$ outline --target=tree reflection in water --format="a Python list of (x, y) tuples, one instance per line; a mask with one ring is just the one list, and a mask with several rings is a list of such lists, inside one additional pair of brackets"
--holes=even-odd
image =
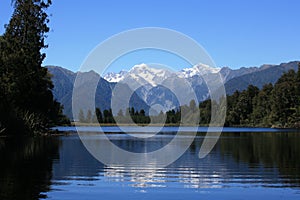
[(244, 163), (248, 164), (250, 168), (256, 168), (262, 165), (264, 170), (264, 173), (267, 174), (267, 171), (277, 169), (279, 173), (279, 179), (273, 181), (276, 182), (281, 182), (287, 186), (292, 187), (300, 187), (300, 161), (299, 157), (300, 153), (300, 133), (296, 132), (290, 132), (288, 133), (240, 133), (239, 137), (237, 137), (237, 133), (226, 133), (227, 138), (223, 136), (220, 142), (221, 153), (224, 155), (229, 155), (234, 158), (237, 163)]
[(55, 137), (38, 137), (34, 138), (4, 138), (0, 139), (0, 156), (1, 160), (0, 169), (1, 170), (0, 177), (0, 199), (11, 200), (9, 199), (15, 200), (19, 199), (26, 200), (31, 200), (43, 198), (46, 198), (45, 192), (49, 191), (51, 183), (52, 171), (52, 164), (53, 160), (58, 158), (59, 140)]
[[(0, 173), (0, 200), (25, 199), (35, 199), (46, 198), (47, 194), (50, 198), (63, 199), (62, 196), (72, 199), (81, 199), (82, 195), (109, 195), (124, 196), (122, 192), (129, 193), (134, 188), (144, 191), (149, 190), (157, 192), (164, 191), (168, 194), (176, 193), (178, 187), (188, 195), (193, 195), (188, 188), (211, 189), (233, 188), (237, 195), (243, 194), (243, 188), (261, 188), (261, 192), (268, 188), (279, 187), (278, 194), (289, 188), (295, 188), (297, 192), (300, 187), (300, 137), (299, 133), (223, 133), (213, 151), (205, 159), (198, 159), (198, 155), (204, 136), (199, 134), (189, 149), (176, 162), (165, 168), (161, 168), (152, 163), (142, 168), (119, 166), (106, 166), (98, 161), (85, 149), (78, 136), (48, 137), (15, 139), (11, 138), (0, 138), (0, 154), (1, 158)], [(169, 135), (159, 137), (146, 142), (116, 134), (110, 135), (114, 143), (124, 149), (130, 149), (140, 152), (147, 150), (154, 150), (170, 141)], [(78, 190), (83, 194), (78, 196)], [(121, 193), (115, 193), (116, 189)], [(287, 196), (292, 197), (293, 193)], [(171, 194), (170, 199), (174, 198)], [(160, 190), (156, 188), (165, 188)]]

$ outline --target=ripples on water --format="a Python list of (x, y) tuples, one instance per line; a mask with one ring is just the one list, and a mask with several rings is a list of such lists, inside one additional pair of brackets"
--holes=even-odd
[[(224, 133), (211, 153), (203, 159), (199, 159), (198, 155), (204, 135), (197, 136), (195, 140), (187, 151), (175, 162), (167, 167), (162, 168), (153, 163), (149, 163), (144, 167), (136, 167), (133, 163), (126, 165), (105, 166), (90, 155), (84, 147), (77, 135), (56, 137), (56, 141), (59, 146), (56, 152), (47, 156), (53, 161), (49, 169), (51, 173), (51, 178), (47, 176), (49, 181), (49, 190), (45, 189), (40, 191), (40, 195), (44, 195), (51, 199), (172, 199), (263, 199), (267, 198), (278, 199), (300, 199), (300, 133), (282, 133)], [(113, 143), (125, 149), (140, 152), (153, 151), (168, 143), (174, 136), (169, 134), (163, 134), (150, 139), (139, 139), (129, 136), (117, 134), (107, 135)], [(0, 176), (1, 184), (4, 176)]]

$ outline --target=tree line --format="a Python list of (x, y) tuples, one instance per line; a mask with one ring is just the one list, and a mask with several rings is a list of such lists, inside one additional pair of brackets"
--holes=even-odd
[(111, 124), (115, 124), (116, 122), (117, 121), (123, 123), (130, 123), (129, 118), (130, 117), (134, 123), (143, 124), (149, 124), (150, 122), (150, 117), (146, 115), (146, 114), (145, 110), (141, 109), (142, 110), (136, 110), (132, 107), (126, 110), (123, 114), (123, 110), (119, 110), (119, 111), (116, 116), (113, 115), (112, 110), (113, 109), (106, 109), (102, 112), (100, 108), (96, 108), (94, 113), (90, 110), (88, 110), (86, 116), (81, 108), (79, 112), (78, 118), (79, 122), (86, 123), (98, 123)]
[[(182, 118), (188, 119), (184, 121), (187, 121), (196, 115), (196, 104), (195, 100), (191, 100), (190, 104), (182, 106), (177, 109), (173, 109), (166, 112), (161, 111), (155, 115), (151, 116), (143, 109), (139, 110), (132, 107), (128, 108), (124, 111), (120, 109), (117, 114), (113, 115), (112, 109), (106, 109), (102, 111), (100, 108), (96, 108), (94, 112), (88, 110), (86, 115), (82, 109), (79, 111), (78, 118), (79, 122), (86, 123), (92, 123), (111, 124), (115, 124), (116, 122), (126, 124), (136, 123), (137, 124), (149, 124), (150, 122), (156, 124), (162, 124), (160, 123), (167, 124), (178, 125), (182, 122)], [(186, 114), (182, 116), (182, 112)]]
[[(238, 126), (261, 127), (295, 128), (300, 128), (300, 62), (297, 74), (294, 70), (290, 70), (282, 75), (274, 85), (270, 84), (266, 84), (260, 89), (250, 84), (247, 89), (241, 92), (237, 91), (234, 94), (227, 96), (227, 112), (225, 126)], [(208, 124), (210, 120), (210, 111), (211, 101), (209, 100), (200, 103), (200, 115), (202, 123)]]
[[(227, 96), (227, 110), (225, 122), (225, 126), (260, 127), (296, 128), (300, 128), (300, 62), (298, 72), (291, 70), (283, 74), (275, 84), (266, 84), (261, 89), (250, 84), (247, 89), (243, 91), (237, 91), (232, 94)], [(128, 123), (128, 117), (129, 115), (134, 123), (143, 124), (155, 123), (174, 124), (179, 124), (183, 122), (183, 119), (188, 122), (194, 117), (199, 117), (199, 125), (205, 126), (209, 125), (211, 118), (211, 109), (213, 102), (209, 99), (198, 104), (199, 112), (195, 112), (197, 104), (193, 99), (189, 105), (182, 106), (177, 109), (170, 110), (165, 113), (161, 112), (157, 115), (153, 116), (148, 116), (144, 110), (136, 110), (133, 108), (128, 108), (124, 114), (121, 109), (116, 116), (113, 116), (111, 109), (102, 111), (98, 108), (96, 110), (94, 116), (90, 110), (85, 118), (83, 111), (81, 109), (78, 120), (82, 122), (107, 123), (115, 124), (115, 119), (119, 122)]]

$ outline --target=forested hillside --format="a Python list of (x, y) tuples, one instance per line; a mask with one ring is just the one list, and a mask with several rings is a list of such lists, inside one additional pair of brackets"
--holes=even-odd
[[(259, 127), (297, 128), (300, 128), (300, 69), (297, 73), (293, 70), (290, 70), (282, 75), (274, 85), (270, 83), (265, 85), (261, 89), (250, 84), (247, 89), (240, 92), (238, 90), (232, 94), (227, 96), (227, 112), (225, 126)], [(88, 112), (86, 118), (83, 112), (80, 113), (79, 120), (82, 122), (90, 123), (99, 121), (101, 123), (115, 123), (114, 118), (115, 117), (120, 119), (128, 113), (132, 118), (135, 123), (142, 124), (149, 124), (151, 119), (155, 123), (176, 124), (180, 124), (185, 117), (185, 120), (195, 115), (194, 108), (196, 106), (195, 101), (191, 101), (189, 105), (181, 106), (180, 108), (171, 110), (165, 113), (160, 113), (159, 115), (152, 118), (146, 115), (144, 110), (136, 110), (133, 108), (129, 108), (129, 110), (124, 113), (120, 110), (117, 116), (113, 116), (111, 110), (104, 110), (103, 112), (98, 108), (95, 115), (90, 111)], [(211, 100), (207, 100), (199, 104), (200, 114), (200, 125), (205, 126), (209, 125), (211, 118), (211, 107), (212, 103)], [(182, 117), (181, 112), (187, 113)]]
[[(297, 73), (293, 70), (284, 73), (274, 85), (270, 84), (263, 85), (262, 90), (255, 86), (249, 85), (247, 89), (241, 92), (237, 91), (227, 97), (227, 109), (226, 126), (240, 126), (263, 127), (283, 127), (281, 128), (295, 127), (300, 128), (300, 72), (299, 68)], [(210, 100), (200, 103), (201, 121), (202, 123), (207, 124), (210, 119)]]

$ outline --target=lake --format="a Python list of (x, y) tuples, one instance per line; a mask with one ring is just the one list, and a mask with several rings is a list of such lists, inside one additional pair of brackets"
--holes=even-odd
[[(173, 163), (165, 167), (158, 166), (154, 163), (149, 163), (143, 167), (131, 165), (117, 165), (107, 166), (97, 160), (88, 152), (77, 134), (62, 136), (27, 138), (18, 139), (10, 138), (0, 138), (0, 153), (1, 157), (0, 174), (0, 200), (13, 199), (68, 199), (72, 200), (81, 199), (168, 199), (253, 199), (300, 199), (300, 131), (287, 132), (277, 129), (226, 128), (213, 149), (205, 158), (199, 159), (198, 154), (205, 136), (205, 128), (200, 128), (199, 133), (184, 154)], [(117, 127), (106, 127), (104, 132), (110, 132), (107, 136), (111, 142), (123, 149), (136, 152), (149, 152), (154, 151), (169, 143), (175, 135), (176, 127), (165, 127), (156, 137), (146, 138), (138, 138), (123, 134), (119, 134)], [(96, 132), (96, 127), (81, 127), (83, 131)], [(74, 131), (74, 127), (59, 127), (60, 130), (69, 131)], [(104, 134), (90, 134), (100, 141)], [(184, 140), (189, 137), (189, 128), (185, 128), (187, 133), (181, 138)], [(151, 127), (145, 128), (145, 132), (151, 132)], [(140, 134), (133, 129), (128, 127), (133, 133)]]

